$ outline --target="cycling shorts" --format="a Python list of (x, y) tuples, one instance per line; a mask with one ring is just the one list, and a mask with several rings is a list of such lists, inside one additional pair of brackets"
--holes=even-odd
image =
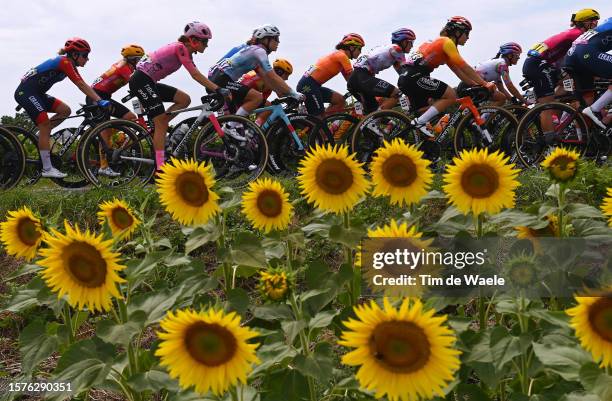
[(16, 90), (14, 96), (16, 101), (24, 110), (36, 125), (49, 120), (47, 112), (54, 112), (56, 108), (62, 102), (59, 100), (52, 96), (37, 91), (27, 85), (20, 84)]
[[(248, 93), (251, 88), (239, 82), (234, 81), (226, 74), (222, 71), (218, 69), (213, 72), (210, 76), (209, 79), (213, 82), (220, 87), (227, 89), (231, 92), (232, 98), (230, 110), (233, 112), (244, 103), (244, 99), (245, 99)], [(208, 94), (212, 91), (207, 90)]]
[(309, 76), (303, 76), (299, 81), (296, 89), (305, 96), (305, 105), (308, 113), (317, 116), (323, 114), (325, 110), (324, 103), (330, 103), (334, 91), (328, 88), (322, 86), (313, 78)]
[(523, 65), (523, 75), (533, 86), (536, 97), (537, 98), (545, 97), (554, 95), (554, 91), (556, 86), (559, 81), (559, 70), (548, 62), (538, 57), (528, 56)]
[(411, 108), (416, 110), (429, 105), (429, 99), (436, 100), (442, 98), (449, 85), (439, 80), (432, 78), (426, 73), (417, 68), (409, 67), (405, 66), (403, 71), (398, 80), (398, 87), (409, 99), (411, 104)]
[(159, 83), (155, 83), (146, 73), (136, 70), (129, 81), (129, 85), (130, 91), (136, 95), (144, 108), (145, 108), (150, 119), (154, 118), (165, 113), (164, 102), (174, 102), (174, 98), (178, 89), (171, 86)]
[(355, 68), (347, 81), (347, 88), (352, 94), (362, 101), (366, 113), (370, 113), (377, 110), (378, 104), (375, 97), (382, 97), (389, 98), (395, 89), (393, 85), (372, 75), (369, 71), (363, 68)]

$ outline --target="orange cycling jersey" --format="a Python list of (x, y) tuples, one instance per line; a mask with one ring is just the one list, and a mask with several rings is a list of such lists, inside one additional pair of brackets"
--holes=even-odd
[(408, 64), (423, 67), (431, 71), (443, 64), (446, 64), (452, 67), (463, 67), (466, 63), (459, 54), (455, 43), (449, 37), (440, 37), (437, 39), (430, 42), (423, 43), (416, 52), (409, 56)]
[(121, 60), (120, 62), (115, 63), (104, 73), (93, 82), (92, 87), (94, 89), (105, 93), (112, 94), (127, 83), (134, 71), (134, 67), (127, 63), (121, 66)]
[(352, 66), (349, 58), (343, 51), (339, 50), (321, 58), (312, 66), (308, 70), (305, 75), (312, 78), (320, 84), (323, 84), (341, 72), (345, 78), (348, 78), (352, 72)]

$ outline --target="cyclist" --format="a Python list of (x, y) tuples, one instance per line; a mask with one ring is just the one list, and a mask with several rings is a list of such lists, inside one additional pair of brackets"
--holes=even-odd
[(473, 26), (465, 17), (455, 16), (449, 19), (441, 31), (439, 38), (431, 42), (427, 42), (421, 45), (418, 50), (411, 53), (398, 80), (398, 85), (401, 91), (408, 96), (412, 108), (419, 109), (427, 106), (430, 98), (434, 100), (433, 104), (420, 116), (411, 123), (422, 133), (431, 138), (435, 136), (427, 129), (426, 124), (440, 113), (455, 103), (457, 96), (455, 90), (443, 82), (430, 77), (430, 73), (436, 68), (443, 64), (447, 64), (452, 71), (467, 85), (477, 85), (486, 87), (491, 91), (496, 88), (494, 83), (485, 81), (476, 71), (465, 62), (458, 52), (457, 46), (466, 44)]
[[(576, 73), (576, 78), (580, 80), (578, 84), (581, 88), (593, 88), (593, 76), (609, 79), (612, 79), (612, 55), (609, 53), (612, 49), (612, 18), (609, 18), (600, 25), (595, 28), (584, 33), (574, 42), (565, 59), (567, 66), (573, 68)], [(612, 114), (608, 114), (605, 118), (601, 118), (601, 112), (608, 104), (612, 103), (612, 85), (610, 85), (607, 90), (590, 106), (584, 109), (582, 113), (589, 117), (594, 123), (603, 128), (612, 121)]]
[[(267, 100), (273, 91), (266, 83), (263, 78), (254, 71), (250, 71), (241, 77), (238, 82), (261, 93), (263, 100), (258, 107), (269, 106), (271, 103)], [(279, 58), (274, 61), (272, 65), (275, 73), (285, 81), (287, 81), (293, 70), (291, 63), (285, 59)], [(271, 113), (271, 111), (266, 111), (258, 114), (256, 122), (260, 127), (265, 122), (267, 118)]]
[[(306, 98), (305, 102), (308, 113), (312, 115), (321, 117), (326, 112), (332, 112), (342, 110), (344, 106), (344, 99), (342, 95), (322, 85), (341, 72), (346, 81), (348, 80), (353, 70), (350, 60), (358, 57), (365, 43), (360, 34), (350, 33), (345, 35), (336, 46), (336, 50), (328, 55), (321, 58), (306, 71), (298, 83), (297, 88), (298, 92), (304, 94)], [(324, 108), (324, 103), (332, 103), (326, 110)]]
[[(91, 87), (86, 84), (75, 67), (83, 67), (87, 62), (91, 48), (86, 40), (76, 37), (66, 40), (63, 48), (59, 50), (57, 57), (50, 59), (28, 71), (23, 77), (14, 94), (15, 99), (36, 125), (39, 131), (38, 146), (43, 167), (41, 176), (51, 178), (64, 178), (68, 176), (52, 166), (50, 155), (50, 137), (51, 129), (61, 123), (71, 112), (70, 107), (58, 99), (45, 93), (53, 86), (67, 77), (86, 95), (90, 97), (101, 107), (108, 107), (111, 103), (101, 98)], [(47, 112), (56, 113), (49, 119)]]
[[(122, 87), (127, 84), (135, 69), (137, 63), (145, 54), (144, 50), (140, 45), (131, 44), (123, 47), (121, 50), (122, 59), (115, 63), (105, 72), (93, 82), (92, 87), (97, 94), (102, 98), (111, 102), (110, 111), (110, 115), (116, 118), (131, 120), (136, 120), (137, 116), (121, 103), (116, 101), (111, 98), (112, 94)], [(109, 165), (103, 153), (101, 154), (99, 174), (114, 177), (121, 175), (113, 170)], [(108, 145), (111, 134), (111, 130), (106, 130), (101, 135)], [(86, 97), (86, 104), (92, 104), (93, 100), (89, 97)]]
[[(244, 74), (252, 70), (261, 77), (264, 83), (278, 94), (283, 96), (287, 95), (300, 98), (299, 94), (290, 88), (286, 83), (275, 71), (269, 61), (268, 56), (271, 52), (276, 51), (280, 42), (280, 31), (275, 25), (265, 24), (255, 29), (250, 40), (246, 43), (233, 49), (212, 68), (208, 78), (217, 85), (228, 90), (231, 94), (233, 105), (240, 105), (235, 114), (241, 116), (246, 117), (262, 103), (262, 93), (238, 81)], [(229, 135), (242, 138), (238, 133), (230, 130)]]
[[(571, 28), (553, 36), (535, 45), (528, 51), (526, 60), (523, 65), (523, 75), (533, 85), (537, 103), (547, 103), (554, 100), (555, 88), (559, 80), (560, 68), (564, 56), (570, 48), (573, 41), (586, 31), (596, 27), (600, 17), (598, 12), (593, 9), (582, 9), (571, 16)], [(553, 124), (552, 111), (544, 111), (541, 116), (541, 122), (543, 133), (543, 141), (547, 144), (552, 144), (556, 137)]]
[(497, 54), (494, 58), (488, 60), (480, 63), (475, 68), (477, 73), (486, 81), (496, 83), (497, 89), (492, 96), (494, 105), (501, 106), (506, 102), (515, 98), (523, 104), (527, 104), (526, 100), (512, 82), (509, 72), (509, 66), (516, 65), (522, 52), (522, 47), (517, 43), (513, 42), (509, 42), (501, 45)]
[(376, 97), (380, 97), (385, 98), (380, 106), (380, 109), (392, 109), (397, 103), (400, 92), (396, 87), (385, 81), (375, 77), (379, 72), (393, 66), (396, 71), (400, 73), (400, 68), (406, 63), (405, 54), (409, 52), (417, 35), (410, 29), (406, 28), (401, 28), (391, 33), (391, 45), (381, 46), (374, 48), (367, 54), (361, 55), (354, 64), (354, 69), (347, 82), (347, 89), (356, 96), (360, 97), (366, 113), (371, 113), (379, 108), (379, 104)]
[(170, 120), (176, 116), (167, 114), (162, 102), (174, 102), (166, 111), (169, 112), (187, 107), (191, 101), (190, 97), (184, 92), (171, 86), (160, 83), (159, 81), (179, 69), (181, 65), (185, 67), (193, 79), (210, 91), (216, 91), (224, 95), (228, 93), (207, 78), (198, 70), (193, 61), (193, 53), (203, 53), (212, 37), (211, 29), (205, 24), (197, 21), (186, 24), (183, 33), (176, 42), (166, 45), (142, 58), (136, 66), (136, 70), (129, 81), (129, 89), (135, 94), (146, 109), (149, 116), (154, 122), (154, 136), (153, 143), (155, 151), (156, 167), (158, 171), (165, 162), (164, 156), (165, 138)]

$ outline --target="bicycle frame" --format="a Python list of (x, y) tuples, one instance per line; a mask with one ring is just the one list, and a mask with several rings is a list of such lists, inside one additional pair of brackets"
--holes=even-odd
[(298, 150), (300, 151), (304, 150), (304, 146), (302, 142), (296, 132), (282, 106), (283, 105), (270, 105), (254, 110), (253, 113), (258, 114), (267, 111), (271, 111), (270, 115), (261, 127), (264, 132), (279, 118), (283, 121), (289, 130), (292, 137), (297, 146)]
[[(209, 110), (208, 109), (208, 104), (205, 104), (183, 109), (181, 109), (166, 114), (170, 115), (176, 115), (185, 112), (200, 110), (200, 114), (196, 118), (194, 122), (188, 129), (181, 140), (174, 149), (171, 156), (177, 157), (180, 153), (179, 151), (184, 148), (196, 129), (204, 120), (208, 119), (212, 124), (219, 137), (223, 139), (225, 135), (220, 125), (214, 112)], [(224, 155), (217, 152), (209, 152), (210, 156), (224, 157)]]
[(450, 133), (451, 128), (454, 128), (459, 119), (461, 118), (469, 112), (474, 116), (475, 121), (478, 126), (482, 126), (485, 122), (485, 121), (481, 116), (475, 105), (470, 97), (464, 97), (457, 99), (459, 106), (458, 110), (453, 113), (446, 126), (440, 134), (436, 137), (435, 142), (442, 143)]

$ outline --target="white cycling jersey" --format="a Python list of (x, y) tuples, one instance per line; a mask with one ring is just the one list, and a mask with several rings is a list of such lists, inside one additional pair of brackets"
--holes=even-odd
[(502, 75), (504, 72), (508, 73), (509, 69), (505, 59), (502, 57), (487, 60), (478, 64), (475, 68), (476, 72), (487, 82), (493, 82), (502, 83)]
[(406, 63), (405, 55), (402, 51), (400, 46), (393, 44), (374, 48), (367, 53), (360, 56), (354, 64), (354, 68), (366, 68), (373, 76), (397, 63), (401, 65)]

